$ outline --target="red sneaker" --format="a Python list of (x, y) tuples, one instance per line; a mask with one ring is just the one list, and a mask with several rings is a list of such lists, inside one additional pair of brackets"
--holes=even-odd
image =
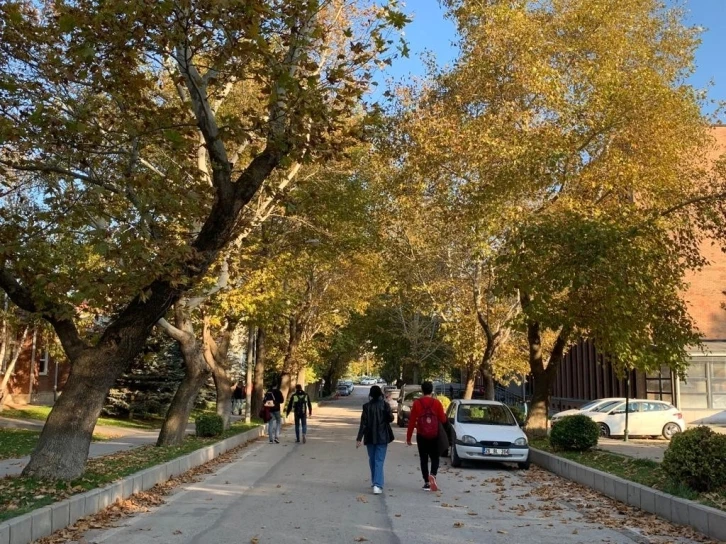
[(439, 490), (439, 488), (437, 484), (436, 477), (433, 475), (429, 475), (429, 483), (431, 491), (435, 491), (434, 492)]

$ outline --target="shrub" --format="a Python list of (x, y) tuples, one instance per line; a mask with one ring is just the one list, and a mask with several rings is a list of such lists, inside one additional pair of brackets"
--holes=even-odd
[(712, 491), (726, 488), (726, 435), (720, 434), (705, 426), (699, 426), (678, 434), (673, 437), (664, 455), (662, 466), (664, 471), (674, 483), (683, 482), (696, 491)]
[(216, 414), (201, 414), (196, 417), (195, 423), (196, 429), (196, 435), (199, 437), (212, 437), (222, 434), (224, 425), (222, 417)]
[(596, 446), (599, 438), (599, 429), (597, 423), (588, 417), (583, 415), (575, 415), (571, 416), (566, 416), (553, 425), (549, 439), (553, 448), (562, 450), (573, 451), (586, 451)]
[(451, 398), (450, 400), (447, 396), (441, 395), (436, 396), (441, 403), (443, 407), (444, 411), (446, 411), (450, 405), (451, 403)]

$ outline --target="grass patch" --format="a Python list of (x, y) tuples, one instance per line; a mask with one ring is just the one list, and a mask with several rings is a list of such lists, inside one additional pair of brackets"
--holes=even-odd
[(0, 429), (0, 459), (9, 459), (23, 457), (30, 454), (34, 449), (38, 439), (39, 432), (35, 431), (20, 429)]
[(238, 421), (220, 436), (212, 438), (199, 438), (189, 435), (181, 446), (173, 447), (158, 447), (147, 445), (127, 451), (89, 460), (83, 476), (70, 482), (39, 480), (35, 478), (11, 477), (0, 479), (0, 522), (61, 500), (75, 494), (84, 492), (104, 485), (145, 469), (171, 460), (229, 437), (256, 427), (258, 423), (247, 425)]
[(726, 490), (710, 493), (700, 493), (693, 490), (684, 484), (672, 482), (662, 469), (660, 463), (652, 460), (640, 459), (605, 451), (597, 450), (583, 452), (555, 451), (547, 439), (542, 438), (530, 440), (530, 445), (535, 448), (601, 471), (614, 475), (633, 482), (653, 488), (678, 497), (699, 502), (706, 505), (726, 511)]
[[(49, 406), (41, 406), (31, 405), (20, 408), (5, 408), (0, 413), (0, 417), (4, 417), (18, 419), (42, 421), (46, 420), (52, 408)], [(160, 428), (163, 419), (155, 420), (140, 420), (100, 417), (97, 422), (98, 425), (124, 428), (141, 429), (155, 429)]]
[[(40, 432), (32, 430), (20, 429), (0, 428), (0, 460), (10, 459), (23, 457), (29, 455), (34, 449), (37, 443)], [(110, 439), (107, 437), (93, 434), (93, 440), (97, 442)]]

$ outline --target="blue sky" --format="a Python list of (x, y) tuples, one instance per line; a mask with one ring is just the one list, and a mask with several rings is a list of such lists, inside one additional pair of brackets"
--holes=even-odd
[[(444, 19), (438, 0), (407, 0), (407, 11), (413, 15), (414, 20), (405, 30), (411, 51), (410, 59), (398, 59), (387, 73), (397, 79), (403, 79), (424, 75), (425, 69), (420, 57), (427, 50), (435, 54), (440, 65), (455, 59), (456, 49), (451, 43), (455, 36), (455, 28), (451, 21)], [(687, 24), (706, 28), (702, 36), (702, 44), (697, 53), (697, 70), (690, 82), (697, 88), (706, 88), (712, 81), (713, 85), (709, 90), (709, 98), (726, 102), (726, 0), (685, 0), (685, 5), (688, 10)], [(713, 111), (713, 106), (705, 106), (704, 111)]]

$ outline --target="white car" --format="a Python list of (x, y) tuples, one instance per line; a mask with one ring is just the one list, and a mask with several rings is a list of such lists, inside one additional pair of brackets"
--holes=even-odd
[(521, 469), (528, 469), (530, 465), (528, 440), (509, 408), (501, 402), (482, 400), (453, 400), (447, 411), (447, 416), (450, 426), (450, 458), (452, 467), (459, 467), (463, 461), (516, 462)]
[(604, 410), (607, 410), (612, 407), (617, 403), (621, 403), (625, 401), (625, 398), (604, 398), (602, 399), (598, 399), (591, 401), (577, 409), (571, 409), (559, 412), (551, 417), (551, 421), (553, 424), (564, 417), (572, 415), (590, 415), (585, 412), (595, 411), (593, 412), (600, 412)]
[[(686, 424), (680, 411), (667, 402), (654, 400), (640, 400), (636, 399), (628, 402), (628, 436), (656, 436), (661, 435), (669, 441), (676, 433), (686, 431)], [(583, 413), (597, 422), (600, 428), (600, 435), (605, 438), (612, 436), (622, 436), (625, 432), (625, 423), (626, 407), (625, 402), (618, 402), (605, 411), (595, 412), (591, 411)]]

